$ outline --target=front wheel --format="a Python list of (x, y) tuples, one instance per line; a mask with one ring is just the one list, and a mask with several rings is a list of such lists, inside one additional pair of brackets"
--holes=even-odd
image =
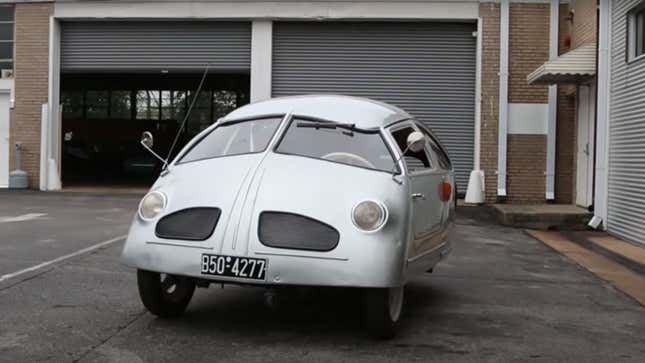
[(181, 315), (185, 310), (193, 295), (195, 288), (195, 283), (191, 278), (167, 274), (162, 274), (144, 270), (137, 270), (137, 275), (138, 287), (141, 300), (144, 306), (153, 314), (163, 318), (175, 317)]
[(369, 289), (365, 291), (365, 321), (368, 332), (372, 337), (379, 339), (389, 339), (395, 337), (396, 331), (403, 307), (404, 293), (404, 286), (388, 288)]

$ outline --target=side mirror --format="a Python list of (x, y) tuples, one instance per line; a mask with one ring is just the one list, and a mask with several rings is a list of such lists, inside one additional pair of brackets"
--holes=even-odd
[(140, 141), (140, 144), (147, 150), (155, 157), (163, 163), (163, 168), (165, 168), (166, 167), (168, 162), (152, 150), (152, 147), (154, 143), (154, 138), (151, 132), (145, 130), (142, 134)]
[(152, 148), (152, 147), (154, 144), (154, 138), (151, 132), (147, 131), (144, 131), (142, 134), (140, 142), (144, 147), (148, 148)]
[(415, 153), (420, 151), (424, 149), (425, 143), (425, 138), (424, 136), (421, 132), (415, 131), (411, 133), (410, 133), (407, 138), (407, 149)]

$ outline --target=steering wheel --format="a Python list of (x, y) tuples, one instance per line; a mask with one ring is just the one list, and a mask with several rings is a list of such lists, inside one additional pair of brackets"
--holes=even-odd
[(375, 167), (371, 162), (364, 158), (358, 155), (346, 152), (333, 152), (322, 156), (322, 159), (353, 165), (357, 166), (370, 168), (374, 169)]

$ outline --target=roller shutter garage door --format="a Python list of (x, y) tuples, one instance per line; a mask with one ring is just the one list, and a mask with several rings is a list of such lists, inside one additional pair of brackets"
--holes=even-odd
[(457, 181), (460, 192), (466, 192), (469, 173), (473, 166), (473, 155), (476, 51), (475, 24), (469, 23), (403, 22), (275, 22), (273, 30), (273, 78), (272, 93), (274, 97), (300, 94), (323, 93), (332, 93), (367, 97), (393, 104), (404, 109), (434, 130), (448, 149), (457, 173)]
[(645, 244), (645, 63), (637, 61), (628, 64), (625, 59), (627, 39), (627, 28), (626, 15), (638, 1), (614, 1), (612, 5), (613, 22), (612, 39), (611, 86), (609, 131), (608, 192), (607, 228), (610, 233), (627, 240)]
[(123, 73), (127, 72), (142, 73), (167, 71), (183, 71), (188, 72), (203, 71), (205, 64), (210, 63), (210, 69), (215, 72), (250, 72), (251, 26), (250, 22), (182, 21), (169, 22), (165, 21), (146, 22), (140, 21), (80, 21), (62, 23), (61, 32), (61, 69), (63, 73), (76, 72), (92, 73), (117, 72)]

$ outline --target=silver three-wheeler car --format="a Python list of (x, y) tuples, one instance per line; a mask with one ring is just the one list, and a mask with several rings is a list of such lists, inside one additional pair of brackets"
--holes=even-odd
[[(232, 112), (191, 140), (165, 168), (139, 206), (138, 213), (132, 223), (123, 252), (124, 263), (137, 269), (140, 296), (148, 311), (162, 317), (177, 316), (185, 310), (197, 286), (208, 286), (209, 282), (258, 285), (268, 288), (291, 286), (356, 287), (364, 290), (364, 311), (368, 332), (377, 337), (392, 337), (402, 311), (405, 284), (413, 277), (431, 270), (451, 249), (449, 235), (455, 216), (455, 178), (447, 152), (429, 129), (399, 108), (367, 99), (342, 96), (321, 95), (277, 98), (244, 106)], [(141, 144), (151, 146), (151, 134), (145, 133)]]

